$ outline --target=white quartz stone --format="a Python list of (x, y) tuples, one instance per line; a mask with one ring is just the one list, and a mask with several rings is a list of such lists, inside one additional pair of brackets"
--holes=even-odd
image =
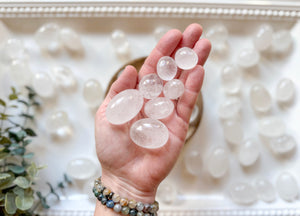
[(77, 85), (77, 81), (73, 73), (69, 67), (61, 65), (57, 65), (59, 66), (54, 66), (51, 71), (53, 77), (56, 84), (66, 89), (71, 89), (75, 87)]
[(240, 66), (244, 68), (249, 68), (257, 65), (260, 59), (260, 55), (258, 51), (252, 48), (248, 48), (241, 50), (238, 56), (237, 63)]
[(36, 31), (35, 35), (35, 39), (37, 43), (40, 47), (43, 50), (47, 51), (51, 53), (55, 53), (59, 51), (61, 47), (60, 32), (60, 28), (57, 24), (53, 23), (47, 23), (43, 25)]
[(229, 32), (228, 34), (228, 30), (226, 26), (220, 23), (215, 25), (214, 25), (209, 28), (206, 33), (206, 38), (208, 38), (214, 46), (218, 46), (224, 44), (226, 41), (227, 43)]
[(103, 98), (103, 90), (101, 85), (98, 81), (94, 79), (90, 79), (84, 83), (83, 96), (83, 97), (85, 101), (90, 107), (94, 108), (100, 105), (101, 102)]
[(48, 74), (43, 72), (35, 73), (32, 79), (32, 84), (34, 89), (37, 93), (40, 96), (46, 98), (53, 97), (55, 94), (55, 87), (54, 83)]
[(94, 176), (97, 170), (97, 167), (95, 163), (89, 159), (87, 158), (77, 158), (72, 160), (67, 164), (66, 173), (72, 178), (76, 180), (86, 180)]
[(176, 51), (175, 56), (175, 61), (178, 67), (184, 70), (188, 70), (193, 68), (197, 65), (198, 61), (198, 56), (196, 52), (192, 49), (187, 47), (183, 47)]
[(284, 121), (280, 118), (276, 116), (268, 116), (270, 117), (265, 117), (260, 120), (259, 119), (258, 129), (259, 133), (263, 136), (265, 137), (274, 138), (284, 135), (286, 131), (286, 127)]
[(129, 121), (135, 117), (141, 111), (144, 101), (143, 97), (139, 91), (134, 89), (127, 89), (114, 96), (107, 106), (106, 111), (106, 117), (107, 119), (110, 123), (118, 125), (123, 124)]
[(150, 118), (157, 119), (163, 119), (167, 117), (173, 112), (174, 108), (174, 104), (170, 99), (163, 97), (158, 97), (153, 99), (152, 99), (147, 102), (144, 107), (144, 111), (146, 115)]
[(285, 154), (295, 150), (297, 145), (295, 139), (290, 135), (285, 134), (271, 139), (270, 138), (269, 144), (272, 151), (277, 154)]
[(256, 179), (254, 183), (254, 188), (255, 188), (259, 199), (265, 202), (271, 202), (275, 201), (276, 197), (276, 192), (274, 187), (269, 180), (261, 178), (257, 179)]
[(226, 141), (234, 145), (239, 145), (242, 143), (244, 135), (243, 130), (243, 128), (241, 122), (234, 120), (229, 120), (224, 122), (223, 127), (224, 136)]
[(81, 40), (77, 32), (76, 33), (73, 29), (65, 27), (66, 28), (62, 28), (59, 33), (60, 39), (63, 45), (64, 46), (68, 49), (73, 52), (77, 52), (82, 51), (83, 47)]
[(285, 79), (281, 79), (278, 84), (276, 90), (276, 98), (279, 103), (287, 103), (293, 100), (295, 93), (295, 88), (294, 84), (292, 80), (287, 78), (283, 78)]
[(128, 55), (130, 52), (130, 48), (128, 40), (126, 34), (121, 30), (116, 30), (112, 32), (111, 37), (111, 42), (113, 47), (115, 51), (118, 55)]
[(164, 85), (163, 90), (164, 96), (170, 99), (174, 99), (174, 100), (179, 98), (179, 97), (183, 95), (185, 89), (184, 85), (182, 81), (178, 79), (174, 79), (169, 81)]
[(130, 131), (130, 136), (134, 143), (141, 147), (153, 149), (155, 148), (159, 148), (165, 145), (167, 142), (169, 138), (169, 133), (168, 129), (163, 123), (158, 120), (153, 119), (149, 118), (144, 118), (146, 119), (141, 119), (137, 121), (131, 126)]
[(169, 26), (160, 26), (156, 28), (155, 29), (153, 33), (154, 33), (155, 40), (158, 42), (163, 36), (164, 35), (171, 29)]
[(257, 201), (257, 194), (255, 189), (249, 184), (245, 182), (238, 182), (231, 185), (229, 191), (232, 199), (235, 203), (244, 205), (248, 205), (253, 203)]
[(258, 144), (252, 139), (246, 139), (240, 146), (239, 144), (238, 153), (238, 159), (241, 165), (246, 166), (250, 166), (254, 164), (258, 159), (260, 155), (260, 148)]
[(257, 31), (254, 36), (253, 41), (254, 46), (257, 50), (261, 51), (265, 50), (269, 48), (272, 42), (273, 33), (273, 29), (271, 25), (267, 24), (260, 25)]
[(162, 182), (159, 186), (157, 190), (157, 197), (158, 201), (162, 202), (169, 205), (174, 203), (176, 200), (177, 202), (178, 194), (177, 188), (173, 183), (169, 182)]
[(187, 171), (191, 174), (195, 176), (198, 176), (202, 174), (202, 166), (203, 162), (202, 161), (202, 157), (199, 151), (197, 150), (192, 149), (188, 149), (185, 153), (184, 160), (185, 167)]
[(272, 46), (272, 50), (277, 53), (283, 53), (287, 51), (288, 51), (292, 44), (293, 43), (291, 33), (289, 31), (285, 30), (281, 30), (279, 31), (274, 33), (273, 35)]
[(13, 38), (9, 38), (11, 39), (6, 40), (2, 47), (1, 57), (0, 57), (2, 62), (6, 63), (10, 63), (12, 60), (19, 59), (26, 60), (28, 56), (23, 43), (21, 40)]
[(224, 90), (227, 94), (235, 94), (239, 93), (241, 88), (242, 78), (241, 73), (232, 65), (227, 65), (223, 67), (221, 71), (221, 78), (222, 86)]
[(195, 123), (199, 115), (200, 115), (199, 106), (196, 104), (193, 109), (192, 113), (190, 117), (189, 123), (191, 124)]
[(237, 97), (229, 97), (231, 98), (226, 98), (220, 105), (219, 107), (218, 114), (220, 118), (220, 119), (225, 120), (234, 119), (238, 118), (241, 111), (242, 105), (242, 104), (241, 100)]
[(67, 113), (63, 111), (54, 111), (48, 116), (47, 121), (47, 131), (48, 131), (52, 134), (58, 135), (62, 133), (63, 131), (68, 130), (69, 130), (70, 124), (69, 118)]
[(266, 112), (270, 110), (271, 109), (272, 101), (271, 96), (269, 92), (263, 85), (259, 84), (255, 84), (251, 87), (250, 92), (250, 99), (252, 107), (255, 111), (260, 112)]
[(32, 75), (30, 68), (27, 61), (16, 59), (15, 61), (14, 59), (10, 65), (10, 72), (13, 79), (19, 86), (22, 86), (29, 85), (31, 81)]
[(159, 77), (163, 80), (164, 80), (168, 81), (173, 79), (176, 75), (177, 71), (177, 67), (176, 63), (174, 59), (168, 56), (164, 56), (160, 58), (157, 64), (157, 73)]
[(283, 200), (288, 201), (290, 202), (295, 200), (297, 197), (299, 193), (299, 188), (297, 182), (297, 181), (294, 176), (287, 172), (282, 172), (278, 177), (276, 183), (276, 188), (279, 195)]
[(152, 73), (144, 76), (141, 80), (139, 84), (139, 90), (146, 99), (152, 99), (158, 97), (161, 93), (163, 89), (163, 81), (159, 78), (157, 74)]
[(222, 177), (228, 172), (229, 168), (229, 156), (228, 152), (225, 148), (221, 146), (216, 146), (218, 147), (214, 147), (211, 151), (210, 150), (206, 156), (206, 158), (205, 165), (208, 172), (212, 177), (216, 178), (220, 178)]

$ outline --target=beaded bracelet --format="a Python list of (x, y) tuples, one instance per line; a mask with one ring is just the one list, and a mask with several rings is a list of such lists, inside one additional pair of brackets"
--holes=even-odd
[(159, 209), (159, 204), (156, 200), (153, 204), (145, 204), (141, 202), (137, 202), (134, 200), (127, 201), (129, 200), (125, 198), (122, 198), (118, 195), (113, 192), (109, 189), (102, 185), (101, 181), (101, 177), (100, 177), (96, 179), (94, 183), (93, 192), (96, 197), (101, 203), (107, 207), (112, 209), (117, 213), (122, 213), (123, 215), (138, 216), (157, 216), (157, 212)]

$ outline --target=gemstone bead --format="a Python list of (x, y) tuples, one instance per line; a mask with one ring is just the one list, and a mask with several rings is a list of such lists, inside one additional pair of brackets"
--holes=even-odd
[(152, 216), (148, 213), (145, 213), (144, 216)]
[(272, 50), (277, 53), (283, 53), (287, 51), (288, 51), (292, 44), (293, 43), (291, 33), (289, 31), (285, 30), (281, 30), (277, 32), (276, 31), (273, 35), (272, 44)]
[(68, 175), (74, 179), (83, 180), (89, 179), (90, 178), (95, 175), (97, 168), (96, 164), (92, 161), (90, 159), (84, 158), (76, 158), (72, 160), (67, 164), (67, 166), (66, 171)]
[(127, 206), (128, 204), (128, 200), (125, 198), (121, 198), (120, 200), (120, 204), (123, 206)]
[(260, 154), (260, 149), (258, 145), (255, 141), (251, 139), (247, 139), (239, 146), (238, 153), (238, 159), (241, 165), (246, 166), (250, 166), (254, 164), (258, 159)]
[(236, 97), (230, 97), (232, 98), (227, 98), (221, 103), (219, 107), (218, 114), (220, 118), (220, 119), (225, 120), (234, 119), (238, 118), (239, 115), (241, 111), (242, 105), (242, 103), (240, 99)]
[(60, 32), (60, 28), (57, 24), (53, 23), (48, 23), (46, 24), (45, 24), (38, 29), (35, 34), (35, 40), (42, 50), (45, 50), (51, 53), (55, 53), (59, 51), (61, 47), (61, 42), (59, 32)]
[(196, 150), (190, 149), (189, 149), (185, 152), (184, 161), (185, 167), (187, 171), (191, 174), (195, 176), (199, 176), (202, 172), (202, 158), (200, 152)]
[(164, 34), (168, 32), (171, 28), (168, 26), (161, 26), (157, 27), (154, 31), (154, 36), (156, 40), (157, 41), (158, 41), (162, 38)]
[(205, 36), (211, 41), (211, 43), (217, 46), (218, 46), (225, 43), (228, 39), (228, 34), (229, 36), (228, 30), (226, 26), (220, 23), (215, 25), (214, 25), (209, 28), (208, 29)]
[(150, 118), (155, 119), (163, 119), (167, 117), (172, 113), (174, 109), (174, 105), (172, 101), (170, 99), (163, 97), (158, 97), (151, 100), (150, 100), (145, 104), (144, 109), (145, 114)]
[(266, 112), (270, 110), (271, 109), (272, 101), (271, 96), (267, 89), (263, 86), (260, 84), (254, 84), (251, 88), (250, 92), (250, 96), (251, 104), (254, 110), (258, 112)]
[(119, 204), (115, 204), (113, 208), (114, 211), (118, 213), (121, 212), (122, 208), (123, 207)]
[(68, 130), (70, 126), (69, 118), (67, 113), (63, 111), (54, 111), (48, 116), (47, 121), (47, 129), (51, 134), (55, 134), (58, 135), (67, 131), (64, 130)]
[(232, 199), (235, 202), (239, 204), (245, 204), (243, 205), (251, 204), (257, 201), (257, 194), (253, 187), (250, 184), (242, 182), (239, 182), (232, 184), (229, 191)]
[(114, 194), (112, 198), (112, 200), (116, 203), (120, 202), (121, 197), (117, 194)]
[(137, 210), (139, 211), (143, 211), (144, 207), (144, 204), (141, 202), (137, 202), (136, 207)]
[(285, 134), (284, 135), (272, 138), (269, 142), (271, 150), (276, 154), (285, 154), (294, 151), (296, 148), (297, 144), (295, 140), (292, 136)]
[(254, 49), (250, 48), (246, 49), (244, 49), (240, 51), (237, 61), (238, 65), (244, 68), (249, 68), (254, 66), (257, 65), (260, 59), (260, 55), (258, 51)]
[(163, 92), (165, 97), (171, 99), (177, 99), (183, 95), (185, 89), (184, 85), (182, 81), (178, 79), (174, 79), (169, 81), (164, 85), (163, 90)]
[(269, 48), (272, 42), (273, 33), (273, 29), (271, 25), (266, 24), (262, 24), (258, 29), (253, 39), (253, 43), (255, 48), (260, 51), (261, 51), (265, 50)]
[[(144, 210), (142, 210), (146, 213), (148, 213), (150, 209), (150, 204), (144, 204)], [(146, 216), (146, 214), (144, 215)]]
[(157, 74), (152, 73), (152, 74), (145, 75), (141, 80), (139, 84), (139, 91), (143, 94), (144, 98), (148, 99), (152, 99), (158, 97), (161, 93), (163, 89), (163, 81), (159, 78)]
[(285, 79), (281, 79), (278, 84), (276, 90), (276, 98), (279, 103), (287, 103), (293, 100), (295, 93), (295, 87), (293, 82), (291, 79), (283, 78)]
[(10, 66), (10, 72), (13, 79), (19, 86), (22, 86), (29, 85), (32, 77), (32, 74), (28, 64), (27, 61), (16, 59), (17, 60), (13, 60)]
[(122, 207), (121, 213), (124, 215), (128, 215), (130, 210), (130, 208), (126, 206), (124, 207)]
[(52, 80), (48, 74), (46, 73), (42, 73), (42, 72), (40, 73), (36, 73), (33, 77), (32, 81), (32, 85), (37, 94), (42, 97), (47, 98), (53, 97), (55, 94), (55, 86)]
[(129, 211), (129, 215), (132, 216), (136, 216), (137, 214), (137, 210), (133, 209), (132, 209)]
[(129, 42), (128, 42), (126, 34), (122, 31), (120, 30), (116, 30), (112, 32), (111, 37), (111, 42), (116, 53), (119, 55), (125, 56), (129, 54), (130, 53), (130, 49)]
[(258, 179), (254, 181), (254, 186), (258, 195), (258, 198), (263, 201), (266, 202), (273, 202), (276, 198), (276, 194), (275, 189), (269, 180), (265, 179)]
[(101, 202), (104, 196), (102, 195), (104, 194), (99, 194), (97, 197), (97, 199)]
[(69, 67), (61, 65), (57, 66), (54, 66), (51, 71), (52, 74), (55, 82), (57, 84), (63, 88), (67, 89), (71, 89), (75, 87), (77, 83), (77, 81), (73, 73)]
[(112, 200), (112, 198), (114, 194), (112, 191), (111, 193), (109, 193), (108, 197), (107, 195), (108, 199)]
[(282, 172), (277, 179), (276, 184), (276, 188), (279, 195), (282, 199), (287, 201), (289, 202), (293, 201), (297, 198), (299, 189), (297, 182), (294, 176), (287, 172)]
[(137, 203), (135, 200), (130, 200), (128, 204), (129, 208), (134, 209), (136, 207)]
[(230, 143), (234, 145), (238, 145), (242, 143), (244, 135), (243, 130), (243, 128), (240, 122), (238, 121), (233, 120), (229, 120), (225, 122), (224, 123), (223, 128), (225, 140)]
[(65, 27), (60, 30), (59, 35), (61, 41), (64, 47), (65, 47), (69, 50), (73, 52), (78, 52), (82, 50), (83, 48), (83, 46), (80, 38), (77, 32), (70, 28)]
[(153, 204), (150, 206), (150, 211), (149, 209), (150, 213), (154, 213), (158, 211), (158, 209), (157, 205)]
[(109, 208), (113, 208), (114, 206), (114, 202), (112, 200), (108, 200), (106, 204), (107, 207)]
[(110, 194), (111, 192), (112, 191), (106, 188), (107, 189), (103, 190), (103, 195), (106, 196)]
[(220, 146), (216, 146), (218, 147), (214, 147), (208, 154), (206, 158), (206, 167), (208, 172), (212, 177), (216, 178), (220, 178), (224, 176), (227, 172), (229, 168), (229, 156), (228, 151), (224, 148)]
[(189, 70), (193, 68), (197, 65), (198, 61), (198, 56), (196, 52), (192, 49), (187, 47), (183, 47), (176, 51), (175, 56), (175, 61), (178, 67), (184, 70)]
[(163, 80), (164, 80), (168, 81), (173, 79), (176, 75), (177, 71), (177, 67), (176, 63), (174, 59), (168, 56), (164, 56), (160, 58), (157, 64), (157, 73), (159, 77)]
[(85, 101), (88, 105), (89, 106), (93, 108), (99, 106), (103, 98), (103, 90), (100, 83), (96, 80), (94, 79), (90, 79), (84, 83), (83, 93), (83, 97)]
[(222, 86), (224, 90), (227, 94), (236, 94), (240, 92), (241, 85), (242, 81), (242, 77), (240, 72), (232, 65), (227, 65), (223, 67), (221, 71), (221, 80)]
[(107, 201), (108, 201), (106, 197), (103, 197), (101, 201), (102, 204), (105, 205), (106, 205)]
[(265, 137), (274, 138), (284, 135), (286, 131), (286, 127), (284, 121), (280, 118), (275, 116), (271, 116), (269, 117), (265, 117), (260, 120), (258, 126), (258, 130), (261, 135)]
[(140, 211), (137, 213), (137, 216), (144, 216), (144, 213)]

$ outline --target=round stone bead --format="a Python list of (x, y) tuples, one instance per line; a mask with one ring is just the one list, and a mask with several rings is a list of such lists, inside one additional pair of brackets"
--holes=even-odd
[(144, 216), (151, 216), (151, 214), (149, 213), (145, 213)]
[(255, 179), (254, 186), (255, 188), (259, 199), (265, 202), (273, 202), (276, 198), (276, 194), (275, 189), (269, 180), (265, 179), (257, 179), (256, 181)]
[(163, 89), (163, 81), (159, 78), (157, 74), (151, 73), (152, 74), (145, 75), (141, 80), (139, 84), (139, 90), (146, 99), (152, 99), (158, 97), (161, 93)]
[(177, 99), (183, 95), (185, 89), (184, 85), (182, 81), (178, 79), (174, 79), (169, 81), (164, 85), (163, 90), (163, 92), (165, 97), (171, 99)]
[(157, 73), (159, 77), (163, 80), (164, 80), (168, 81), (173, 79), (176, 75), (177, 71), (177, 67), (176, 63), (174, 59), (168, 56), (164, 56), (160, 58), (157, 64)]
[(242, 77), (240, 72), (232, 65), (227, 65), (223, 67), (221, 71), (221, 78), (222, 86), (224, 90), (227, 94), (236, 94), (240, 92), (241, 85), (242, 81)]
[(251, 204), (257, 201), (257, 195), (256, 191), (250, 184), (242, 182), (238, 182), (233, 184), (232, 184), (229, 190), (232, 200), (237, 203), (240, 204), (246, 205)]
[(115, 51), (118, 55), (128, 55), (130, 53), (130, 49), (129, 42), (128, 42), (126, 34), (122, 31), (120, 30), (116, 30), (112, 32), (111, 37), (111, 42)]
[(271, 138), (275, 138), (284, 135), (286, 131), (286, 127), (284, 121), (280, 118), (275, 116), (271, 116), (269, 117), (265, 117), (260, 120), (258, 126), (258, 130), (261, 135), (265, 137)]
[(285, 79), (281, 79), (278, 84), (276, 90), (276, 98), (279, 103), (287, 103), (292, 101), (294, 97), (295, 93), (295, 87), (293, 82), (291, 79), (283, 78)]
[(273, 35), (272, 46), (272, 50), (275, 52), (279, 53), (283, 53), (287, 51), (288, 51), (292, 44), (293, 43), (291, 33), (289, 31), (285, 30), (281, 30), (279, 31), (274, 33)]
[(17, 60), (13, 60), (10, 66), (10, 69), (11, 75), (13, 79), (16, 83), (17, 85), (22, 86), (29, 85), (30, 82), (32, 77), (32, 74), (28, 64), (27, 61), (26, 61), (19, 59), (15, 59)]
[(140, 211), (137, 213), (137, 216), (144, 216), (144, 213)]
[(114, 206), (114, 202), (112, 200), (108, 200), (106, 204), (107, 207), (109, 208), (113, 208)]
[(67, 174), (74, 179), (81, 180), (85, 180), (90, 178), (95, 175), (97, 168), (96, 164), (94, 162), (87, 158), (76, 158), (68, 162), (66, 170)]
[(114, 194), (112, 198), (112, 200), (116, 203), (120, 202), (121, 197), (117, 194)]
[(131, 216), (136, 216), (137, 214), (137, 210), (133, 209), (130, 209), (129, 214)]
[(240, 122), (238, 121), (233, 120), (229, 120), (224, 122), (223, 127), (224, 136), (226, 141), (234, 145), (238, 145), (242, 143), (244, 135), (243, 130), (243, 128)]
[(229, 36), (228, 30), (226, 26), (220, 23), (215, 25), (214, 25), (209, 28), (206, 33), (206, 38), (208, 38), (214, 46), (218, 46), (225, 43), (228, 39), (228, 34)]
[(48, 74), (46, 73), (40, 72), (42, 73), (36, 73), (33, 77), (32, 81), (32, 85), (37, 94), (42, 97), (47, 98), (53, 97), (55, 94), (55, 86), (52, 80)]
[(115, 204), (113, 208), (114, 211), (118, 213), (121, 212), (122, 208), (123, 207), (119, 204)]
[(23, 43), (21, 40), (13, 38), (9, 38), (11, 39), (6, 40), (2, 46), (1, 60), (5, 63), (15, 59), (23, 59), (23, 60), (27, 58), (27, 54)]
[(267, 89), (263, 86), (260, 84), (255, 84), (251, 87), (250, 94), (250, 98), (252, 107), (255, 111), (260, 112), (266, 112), (270, 110), (271, 109), (272, 101), (271, 96)]
[(193, 68), (197, 65), (198, 61), (198, 56), (196, 52), (192, 49), (187, 47), (183, 47), (178, 50), (177, 51), (175, 54), (175, 61), (178, 67), (184, 70), (189, 70)]
[(249, 68), (254, 66), (257, 65), (260, 59), (260, 55), (258, 51), (252, 48), (242, 49), (238, 56), (237, 63), (240, 66), (244, 68)]
[(128, 204), (128, 206), (132, 209), (136, 208), (137, 202), (134, 200), (130, 200)]
[(109, 122), (116, 125), (124, 124), (134, 118), (141, 110), (143, 106), (144, 100), (142, 95), (139, 90), (131, 89), (127, 89), (114, 96), (107, 106), (106, 111), (106, 117)]
[(250, 166), (254, 164), (258, 159), (260, 154), (260, 149), (258, 145), (254, 140), (250, 139), (247, 139), (249, 140), (245, 140), (239, 147), (238, 152), (238, 159), (241, 165), (246, 166)]
[(218, 112), (220, 119), (225, 120), (234, 119), (238, 118), (239, 115), (241, 111), (242, 105), (242, 103), (240, 99), (236, 97), (230, 97), (232, 98), (227, 98), (220, 104)]
[(158, 97), (151, 100), (150, 100), (145, 104), (144, 109), (145, 114), (150, 118), (155, 119), (163, 119), (167, 117), (172, 113), (174, 109), (174, 105), (172, 101), (170, 99), (163, 97)]
[(120, 200), (120, 204), (123, 206), (127, 206), (128, 204), (128, 200), (125, 198), (121, 198)]
[[(144, 210), (142, 210), (146, 213), (148, 213), (150, 209), (150, 204), (146, 204), (148, 203), (144, 204)], [(144, 215), (146, 216), (146, 214)]]
[(53, 23), (48, 23), (46, 24), (45, 24), (38, 29), (35, 34), (35, 40), (42, 50), (45, 50), (51, 53), (55, 53), (59, 51), (61, 47), (60, 32), (60, 28), (57, 24)]
[(106, 189), (103, 190), (103, 195), (106, 196), (110, 194), (111, 192), (111, 190), (110, 190), (106, 188)]
[(272, 42), (273, 33), (273, 29), (271, 25), (267, 24), (260, 25), (257, 31), (254, 36), (253, 41), (254, 46), (257, 50), (261, 51), (265, 50), (269, 48)]
[(216, 178), (220, 178), (224, 176), (227, 172), (229, 168), (229, 156), (228, 151), (224, 148), (220, 146), (216, 146), (218, 147), (214, 147), (208, 154), (206, 158), (206, 168), (208, 172), (212, 177)]
[(78, 52), (82, 50), (83, 46), (81, 42), (80, 38), (77, 32), (70, 28), (65, 27), (61, 29), (59, 33), (60, 39), (64, 47), (65, 47), (69, 50), (73, 52)]
[(278, 177), (276, 183), (276, 188), (279, 195), (282, 199), (287, 201), (289, 202), (294, 201), (297, 197), (299, 192), (299, 188), (296, 180), (294, 176), (287, 172), (282, 172)]
[(141, 119), (137, 121), (131, 126), (130, 131), (130, 136), (134, 143), (142, 147), (151, 149), (154, 148), (159, 148), (166, 144), (169, 138), (169, 132), (167, 127), (161, 122), (157, 120), (149, 118), (144, 118), (146, 119)]
[(76, 79), (73, 73), (69, 67), (60, 65), (52, 68), (51, 72), (53, 76), (55, 83), (60, 86), (66, 89), (71, 89), (75, 87), (77, 83)]
[(124, 215), (128, 215), (130, 211), (130, 208), (126, 206), (124, 207), (122, 207), (121, 213)]
[(97, 197), (97, 199), (101, 202), (104, 196), (102, 195), (104, 194), (99, 194)]
[(154, 36), (157, 42), (163, 37), (163, 35), (167, 33), (171, 28), (167, 26), (160, 26), (156, 28), (155, 28), (154, 32)]
[(94, 79), (90, 79), (84, 83), (83, 96), (83, 97), (85, 101), (89, 106), (93, 108), (99, 106), (103, 97), (103, 90), (100, 83), (96, 80)]
[(107, 198), (103, 197), (101, 201), (102, 204), (105, 205), (106, 205), (107, 201), (108, 201)]
[(48, 131), (52, 134), (57, 134), (57, 135), (65, 131), (63, 130), (67, 130), (68, 127), (70, 127), (70, 123), (69, 120), (68, 115), (66, 112), (62, 111), (53, 111), (48, 117), (46, 122), (47, 128)]
[(137, 202), (136, 207), (136, 208), (139, 212), (143, 211), (144, 207), (144, 204), (141, 202)]
[(159, 186), (157, 192), (157, 196), (158, 200), (168, 205), (170, 205), (176, 201), (177, 200), (178, 192), (173, 184), (169, 182), (162, 182)]
[(202, 171), (202, 158), (200, 152), (196, 150), (192, 149), (188, 149), (185, 153), (184, 158), (184, 162), (186, 170), (191, 174), (195, 176), (197, 176), (201, 175)]
[(158, 206), (154, 204), (153, 203), (150, 207), (150, 213), (154, 213), (158, 211)]
[(296, 148), (297, 144), (295, 140), (292, 136), (285, 134), (284, 135), (272, 138), (269, 142), (271, 150), (276, 154), (285, 154), (294, 151)]

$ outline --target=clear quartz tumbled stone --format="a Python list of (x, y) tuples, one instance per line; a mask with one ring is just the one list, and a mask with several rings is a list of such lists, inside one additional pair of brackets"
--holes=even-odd
[(288, 51), (292, 44), (293, 43), (291, 33), (287, 30), (281, 30), (279, 31), (274, 33), (273, 35), (272, 46), (272, 50), (277, 53), (283, 53)]
[(47, 51), (51, 53), (55, 53), (59, 51), (61, 47), (60, 32), (60, 28), (57, 24), (53, 23), (48, 23), (43, 25), (36, 31), (35, 35), (35, 39), (37, 43), (40, 47), (43, 50)]
[(48, 116), (47, 121), (47, 129), (50, 133), (61, 137), (65, 137), (69, 135), (71, 131), (70, 127), (70, 123), (67, 112), (62, 111), (55, 111)]
[(292, 152), (296, 148), (297, 144), (294, 138), (290, 135), (285, 134), (277, 137), (275, 137), (269, 140), (269, 144), (272, 151), (276, 154), (284, 154)]
[(66, 89), (72, 89), (76, 86), (77, 82), (75, 77), (73, 73), (69, 67), (61, 65), (57, 66), (54, 66), (51, 71), (52, 75), (54, 79), (55, 83), (62, 87)]
[(241, 111), (242, 105), (242, 104), (241, 100), (237, 97), (230, 97), (232, 98), (227, 98), (220, 104), (218, 112), (219, 117), (223, 120), (236, 119), (238, 118)]
[(79, 180), (86, 180), (94, 176), (96, 172), (97, 168), (96, 164), (94, 162), (87, 158), (76, 158), (72, 160), (67, 164), (67, 166), (66, 171), (69, 176), (74, 179)]
[(64, 46), (69, 50), (73, 52), (77, 52), (82, 51), (83, 47), (81, 40), (77, 32), (70, 28), (65, 28), (67, 27), (63, 28), (62, 28), (59, 33), (60, 39), (63, 45)]
[(24, 86), (29, 84), (31, 80), (32, 76), (32, 74), (28, 64), (27, 61), (16, 59), (17, 60), (13, 60), (10, 66), (10, 69), (11, 75), (14, 81), (20, 86)]
[(251, 139), (247, 139), (239, 146), (238, 151), (238, 159), (241, 165), (246, 166), (250, 166), (254, 164), (258, 159), (260, 155), (260, 149), (258, 145), (255, 141)]
[(128, 40), (126, 34), (121, 30), (116, 30), (112, 32), (111, 37), (111, 42), (114, 49), (117, 54), (123, 56), (128, 55), (130, 52), (130, 48)]
[(283, 78), (285, 79), (281, 79), (278, 84), (276, 90), (276, 98), (279, 103), (287, 103), (292, 101), (294, 97), (295, 93), (295, 88), (294, 84), (292, 80), (287, 78)]
[(193, 68), (197, 65), (198, 61), (198, 56), (196, 52), (192, 49), (187, 47), (183, 47), (176, 51), (175, 56), (175, 61), (178, 67), (184, 70), (188, 70)]
[(228, 172), (229, 168), (229, 156), (228, 152), (225, 148), (221, 146), (216, 146), (218, 147), (214, 147), (211, 151), (210, 150), (206, 156), (205, 165), (208, 172), (212, 177), (216, 178), (220, 178), (222, 177)]
[(168, 81), (173, 79), (176, 75), (177, 71), (177, 67), (176, 63), (174, 59), (168, 56), (164, 56), (160, 58), (157, 64), (157, 73), (159, 77), (163, 80), (164, 80)]
[(250, 92), (250, 99), (252, 107), (255, 111), (260, 112), (267, 112), (271, 109), (272, 101), (271, 96), (269, 92), (265, 87), (260, 84), (255, 84), (251, 87)]
[(259, 119), (258, 130), (259, 132), (262, 136), (270, 138), (275, 138), (284, 135), (286, 131), (286, 127), (284, 122), (281, 118), (274, 116), (268, 116), (270, 117), (265, 117), (260, 120)]
[(1, 59), (0, 60), (5, 63), (9, 63), (13, 60), (17, 59), (24, 60), (28, 57), (23, 43), (21, 40), (13, 38), (9, 38), (11, 39), (6, 40), (2, 47)]
[(54, 96), (56, 92), (55, 90), (55, 86), (52, 80), (48, 74), (43, 72), (35, 73), (32, 79), (32, 86), (39, 96), (46, 98), (50, 98)]
[(296, 180), (294, 176), (287, 172), (282, 172), (278, 177), (276, 183), (276, 188), (279, 195), (283, 200), (290, 202), (294, 201), (297, 197), (299, 193), (299, 188)]
[(134, 143), (144, 148), (151, 148), (149, 149), (159, 148), (166, 144), (169, 138), (169, 133), (168, 129), (163, 123), (158, 120), (153, 119), (149, 118), (144, 118), (146, 119), (141, 119), (137, 121), (131, 126), (130, 131), (130, 136)]
[(236, 94), (240, 92), (241, 85), (242, 81), (242, 77), (239, 71), (232, 65), (227, 65), (221, 69), (221, 78), (222, 86), (224, 90), (227, 94)]
[(183, 95), (185, 89), (184, 85), (182, 81), (178, 79), (174, 79), (169, 81), (164, 85), (163, 90), (164, 96), (170, 99), (174, 99), (174, 100), (179, 98), (179, 97)]
[(211, 42), (214, 46), (218, 47), (222, 45), (227, 42), (229, 34), (228, 31), (227, 27), (223, 24), (219, 23), (219, 24), (214, 25), (210, 27), (207, 31), (205, 35)]
[(185, 153), (184, 160), (185, 167), (187, 171), (191, 174), (195, 176), (199, 176), (202, 172), (202, 158), (200, 152), (196, 150), (192, 149), (188, 149)]
[(152, 99), (147, 102), (144, 107), (144, 111), (146, 115), (150, 118), (155, 119), (162, 119), (167, 117), (172, 113), (174, 109), (174, 105), (172, 101), (170, 99), (163, 97), (159, 97)]
[(254, 183), (254, 188), (255, 188), (259, 199), (265, 202), (273, 202), (276, 198), (276, 192), (274, 187), (269, 180), (261, 178), (257, 179), (256, 179)]
[(90, 79), (84, 83), (83, 93), (83, 97), (86, 103), (92, 108), (99, 106), (103, 98), (103, 90), (100, 83), (96, 80), (94, 79)]
[(225, 140), (231, 144), (235, 145), (239, 145), (242, 143), (244, 135), (243, 130), (243, 128), (241, 122), (236, 120), (227, 120), (229, 121), (225, 121), (223, 125), (223, 129)]
[(232, 184), (229, 189), (230, 194), (233, 201), (238, 204), (247, 205), (251, 204), (257, 201), (257, 195), (256, 191), (250, 184), (243, 182), (238, 182), (233, 184)]
[(260, 59), (260, 55), (258, 51), (252, 48), (247, 48), (242, 50), (241, 50), (238, 56), (237, 63), (240, 66), (244, 68), (248, 68), (253, 67), (257, 65)]
[(161, 93), (163, 89), (163, 82), (159, 77), (157, 74), (152, 73), (144, 76), (141, 80), (139, 84), (139, 90), (146, 99), (152, 99), (158, 97)]
[(261, 51), (265, 50), (269, 48), (272, 42), (273, 33), (273, 29), (271, 25), (267, 24), (260, 25), (253, 39), (253, 43), (255, 48), (260, 51)]
[(162, 182), (159, 186), (157, 190), (157, 195), (158, 201), (160, 201), (164, 203), (169, 205), (174, 203), (177, 199), (178, 193), (177, 189), (172, 183), (168, 182)]

